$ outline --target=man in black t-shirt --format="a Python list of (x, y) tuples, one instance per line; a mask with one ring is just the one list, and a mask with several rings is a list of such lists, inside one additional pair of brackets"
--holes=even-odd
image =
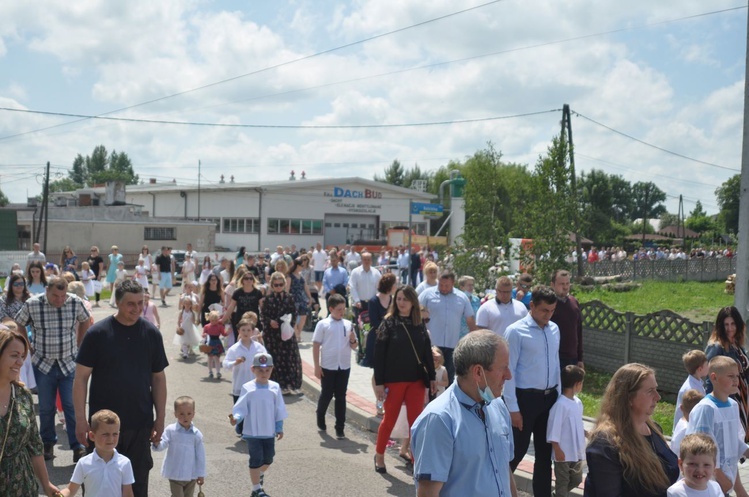
[(167, 307), (165, 298), (172, 286), (172, 259), (169, 253), (168, 247), (161, 247), (161, 254), (156, 257), (155, 262), (159, 269), (159, 283), (160, 295), (162, 303), (162, 307)]
[[(161, 334), (155, 326), (141, 317), (143, 313), (143, 288), (135, 281), (125, 279), (116, 290), (117, 313), (98, 322), (88, 330), (79, 349), (73, 387), (76, 423), (76, 435), (79, 443), (88, 444), (86, 435), (89, 430), (89, 418), (98, 410), (109, 409), (117, 413), (121, 421), (119, 442), (116, 450), (131, 460), (135, 481), (133, 488), (134, 497), (147, 497), (149, 472), (153, 465), (150, 444), (160, 442), (164, 427), (167, 390), (164, 370), (168, 365)], [(89, 378), (91, 379), (88, 417), (85, 408)]]
[[(102, 258), (99, 253), (99, 250), (97, 246), (91, 246), (90, 254), (87, 260), (88, 263), (95, 276), (95, 281), (98, 282), (100, 277), (104, 272), (104, 263)], [(95, 292), (95, 303), (94, 307), (99, 307), (99, 304), (101, 292)], [(99, 285), (99, 291), (101, 288)]]

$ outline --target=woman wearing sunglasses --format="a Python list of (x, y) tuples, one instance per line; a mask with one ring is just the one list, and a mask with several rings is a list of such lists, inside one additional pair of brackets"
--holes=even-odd
[(267, 350), (272, 356), (274, 360), (274, 366), (271, 379), (279, 384), (284, 395), (292, 394), (297, 396), (302, 383), (302, 370), (300, 353), (295, 333), (287, 340), (283, 340), (281, 330), (281, 317), (287, 314), (291, 314), (290, 324), (294, 324), (296, 317), (296, 310), (294, 300), (286, 290), (287, 283), (285, 275), (280, 272), (274, 272), (270, 278), (270, 292), (264, 301), (261, 315), (263, 327), (264, 342)]

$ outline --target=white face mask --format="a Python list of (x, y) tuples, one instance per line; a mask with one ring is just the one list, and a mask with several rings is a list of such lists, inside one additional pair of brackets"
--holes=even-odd
[(478, 392), (483, 401), (487, 403), (491, 403), (495, 398), (495, 397), (488, 384), (483, 367), (482, 369), (482, 374), (485, 380), (486, 386), (483, 390), (477, 385)]

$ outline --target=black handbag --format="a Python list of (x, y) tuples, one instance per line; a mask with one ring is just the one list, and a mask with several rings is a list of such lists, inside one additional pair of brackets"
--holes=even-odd
[(420, 370), (425, 387), (430, 388), (431, 384), (431, 381), (429, 373), (426, 367), (422, 362), (416, 350), (413, 342), (409, 332), (407, 328), (404, 323), (401, 323), (408, 337), (417, 360), (418, 365), (420, 366)]

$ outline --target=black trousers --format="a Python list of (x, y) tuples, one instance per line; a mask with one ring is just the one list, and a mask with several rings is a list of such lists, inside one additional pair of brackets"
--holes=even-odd
[(523, 422), (522, 432), (513, 426), (514, 451), (514, 458), (509, 465), (513, 473), (527, 452), (530, 442), (531, 435), (533, 435), (535, 454), (535, 459), (533, 475), (533, 495), (537, 497), (551, 497), (552, 485), (552, 445), (546, 441), (547, 428), (549, 413), (558, 396), (556, 388), (546, 395), (542, 391), (526, 389), (516, 389), (517, 400)]
[(335, 430), (343, 430), (345, 424), (346, 410), (346, 394), (350, 373), (350, 369), (340, 369), (336, 370), (322, 369), (323, 375), (321, 382), (321, 391), (317, 408), (317, 421), (319, 426), (325, 426), (325, 415), (332, 399), (335, 397), (334, 409), (336, 421), (335, 426)]

